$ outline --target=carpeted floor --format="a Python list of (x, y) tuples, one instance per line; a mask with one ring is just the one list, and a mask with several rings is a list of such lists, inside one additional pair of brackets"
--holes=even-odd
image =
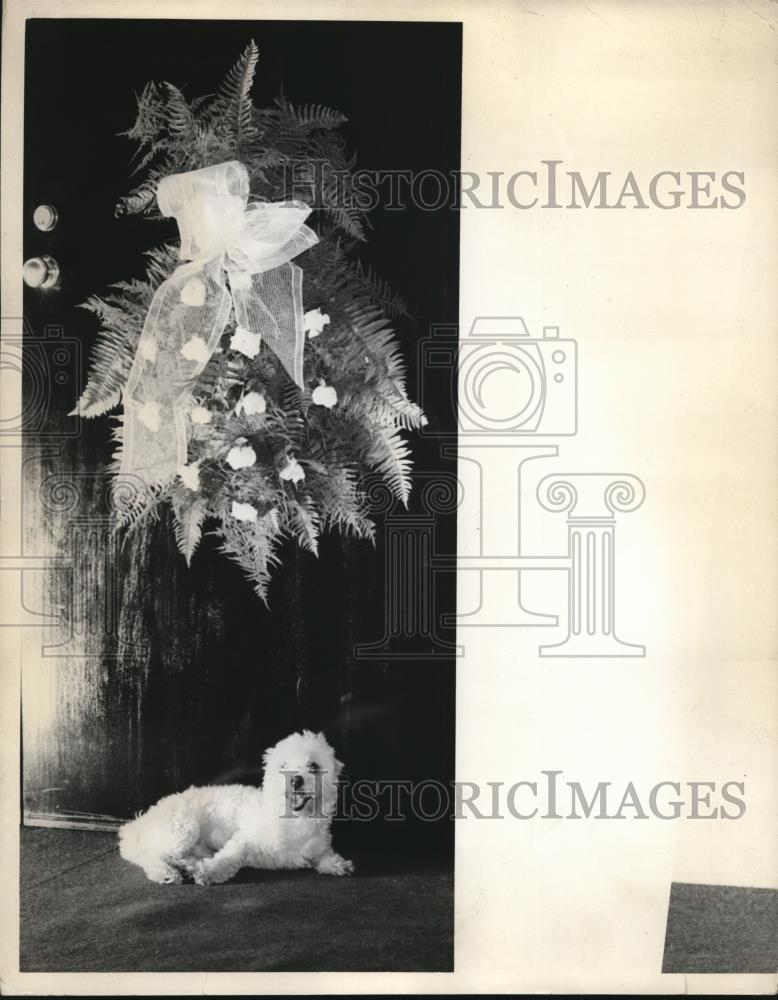
[(453, 967), (453, 874), (433, 858), (351, 853), (359, 873), (351, 878), (326, 878), (310, 871), (288, 872), (244, 871), (228, 884), (213, 887), (156, 885), (146, 880), (141, 870), (119, 859), (114, 834), (28, 827), (22, 829), (20, 961), (21, 971), (451, 971)]
[(664, 950), (663, 973), (760, 973), (775, 974), (778, 969), (778, 891), (772, 889), (679, 883), (672, 883)]

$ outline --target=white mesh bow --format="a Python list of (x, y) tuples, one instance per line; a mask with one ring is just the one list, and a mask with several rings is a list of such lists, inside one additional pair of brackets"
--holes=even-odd
[(180, 257), (186, 262), (156, 289), (124, 392), (124, 424), (121, 472), (134, 474), (151, 485), (171, 478), (187, 460), (186, 406), (194, 384), (216, 348), (226, 326), (232, 301), (238, 325), (271, 348), (297, 386), (303, 387), (303, 349), (302, 270), (290, 261), (319, 240), (304, 223), (311, 210), (302, 202), (248, 203), (249, 176), (243, 163), (230, 161), (195, 171), (167, 176), (158, 185), (157, 198), (162, 214), (176, 217), (181, 237)]

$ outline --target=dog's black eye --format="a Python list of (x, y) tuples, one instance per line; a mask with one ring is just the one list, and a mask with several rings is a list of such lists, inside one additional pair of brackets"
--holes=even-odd
[(320, 768), (318, 764), (314, 762), (310, 762), (308, 766), (309, 771), (316, 772), (320, 770)]

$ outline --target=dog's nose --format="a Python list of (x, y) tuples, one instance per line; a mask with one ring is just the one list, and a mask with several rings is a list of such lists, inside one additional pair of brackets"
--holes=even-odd
[(300, 775), (295, 775), (292, 779), (292, 788), (296, 791), (302, 788), (304, 781), (303, 777)]

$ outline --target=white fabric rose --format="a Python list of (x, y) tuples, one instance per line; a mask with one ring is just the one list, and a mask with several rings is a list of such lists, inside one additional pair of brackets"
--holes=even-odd
[(138, 412), (138, 418), (147, 428), (154, 433), (158, 432), (160, 428), (160, 421), (161, 415), (160, 406), (157, 402), (146, 401)]
[(304, 314), (303, 323), (304, 331), (308, 333), (309, 340), (320, 335), (324, 329), (330, 322), (330, 318), (328, 314), (322, 313), (320, 308), (308, 311)]
[(206, 287), (203, 281), (197, 277), (192, 277), (182, 288), (180, 293), (181, 301), (187, 305), (197, 307), (204, 305), (206, 298)]
[(228, 452), (226, 460), (229, 465), (236, 470), (253, 466), (256, 462), (257, 458), (254, 450), (250, 445), (238, 443)]
[(181, 348), (181, 354), (188, 360), (200, 363), (206, 363), (210, 360), (211, 354), (204, 339), (200, 337), (191, 337)]
[(251, 274), (246, 271), (230, 271), (230, 285), (233, 290), (246, 290), (250, 288), (252, 283)]
[(192, 408), (188, 413), (193, 424), (204, 425), (210, 423), (211, 419), (211, 413), (207, 408), (198, 405)]
[(151, 336), (141, 337), (139, 345), (140, 354), (143, 359), (152, 362), (156, 361), (158, 350), (157, 341)]
[(305, 479), (305, 473), (302, 467), (293, 456), (287, 458), (286, 463), (279, 473), (279, 478), (285, 481), (289, 481), (295, 484)]
[(241, 503), (237, 501), (232, 501), (231, 514), (236, 520), (253, 523), (257, 522), (258, 511), (252, 504)]
[(314, 404), (322, 406), (331, 409), (337, 404), (338, 398), (336, 390), (331, 386), (322, 383), (312, 392), (312, 400)]
[(247, 416), (262, 414), (266, 412), (267, 406), (266, 400), (263, 394), (255, 391), (251, 391), (241, 398), (238, 402), (234, 411), (236, 415), (243, 414)]
[(199, 468), (199, 463), (193, 463), (179, 467), (178, 473), (182, 481), (187, 488), (194, 492), (198, 492), (200, 487)]
[(259, 352), (261, 341), (261, 335), (252, 333), (238, 324), (230, 342), (230, 348), (243, 354), (248, 357), (253, 359)]

